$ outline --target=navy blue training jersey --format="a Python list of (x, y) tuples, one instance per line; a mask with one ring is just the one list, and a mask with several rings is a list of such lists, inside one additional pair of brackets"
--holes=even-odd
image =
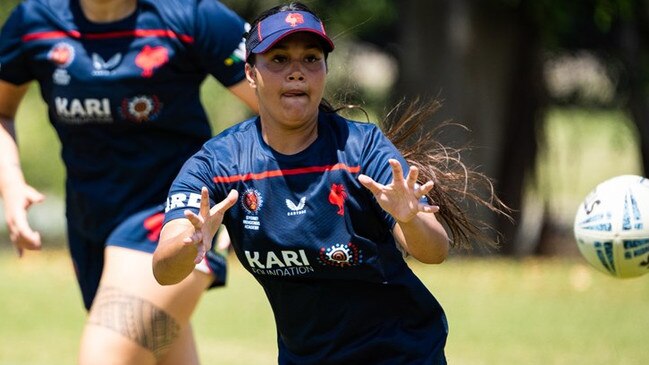
[(208, 142), (185, 164), (169, 191), (165, 221), (183, 217), (183, 211), (189, 208), (198, 212), (201, 186), (209, 188), (211, 205), (224, 199), (232, 188), (239, 192), (238, 202), (226, 212), (224, 220), (239, 260), (263, 287), (274, 312), (278, 333), (279, 363), (287, 364), (445, 364), (443, 350), (448, 332), (442, 307), (408, 267), (391, 233), (395, 220), (382, 210), (371, 193), (358, 182), (357, 177), (362, 173), (383, 184), (391, 183), (392, 172), (387, 159), (396, 157), (406, 169), (406, 161), (375, 125), (350, 121), (334, 114), (320, 113), (317, 140), (305, 150), (295, 155), (283, 155), (270, 148), (262, 139), (259, 119), (255, 118), (230, 128)]
[(108, 233), (126, 217), (164, 201), (169, 185), (186, 159), (198, 150), (211, 134), (205, 111), (200, 104), (199, 85), (209, 73), (225, 86), (230, 86), (244, 79), (242, 38), (245, 21), (216, 0), (139, 0), (136, 11), (126, 18), (115, 22), (102, 24), (90, 22), (82, 13), (77, 0), (24, 0), (13, 12), (3, 27), (0, 37), (0, 79), (18, 85), (34, 80), (38, 81), (43, 98), (47, 104), (50, 119), (62, 142), (62, 155), (67, 171), (67, 215), (69, 225), (95, 239), (105, 239)]

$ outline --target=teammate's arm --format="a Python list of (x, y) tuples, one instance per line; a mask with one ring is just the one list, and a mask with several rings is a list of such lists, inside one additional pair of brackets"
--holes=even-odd
[(0, 80), (0, 194), (3, 198), (6, 223), (8, 227), (11, 241), (17, 250), (20, 257), (24, 249), (33, 250), (38, 250), (41, 246), (40, 234), (31, 228), (27, 219), (27, 210), (32, 204), (41, 202), (45, 197), (26, 183), (20, 164), (18, 148), (14, 127), (14, 120), (18, 107), (28, 88), (28, 84), (17, 86), (7, 82)]
[(253, 88), (251, 88), (247, 80), (245, 79), (233, 85), (227, 89), (231, 92), (247, 105), (255, 114), (258, 113), (258, 104), (257, 97), (255, 93)]

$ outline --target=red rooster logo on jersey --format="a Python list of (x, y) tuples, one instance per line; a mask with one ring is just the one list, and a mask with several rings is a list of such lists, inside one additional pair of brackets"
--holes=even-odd
[(347, 192), (345, 191), (345, 187), (341, 184), (332, 184), (330, 193), (328, 198), (330, 203), (338, 207), (337, 215), (344, 215), (344, 202), (347, 197)]
[(143, 69), (142, 76), (149, 79), (153, 74), (153, 69), (157, 68), (168, 62), (168, 51), (165, 47), (161, 46), (152, 47), (148, 45), (146, 45), (135, 58), (135, 64), (139, 67)]
[(289, 24), (293, 28), (300, 24), (304, 23), (304, 19), (302, 15), (303, 14), (295, 13), (289, 13), (285, 19), (285, 22)]
[(164, 213), (159, 212), (145, 219), (143, 224), (145, 228), (146, 228), (148, 232), (147, 237), (151, 242), (157, 242), (159, 238), (162, 227), (162, 225), (164, 218)]

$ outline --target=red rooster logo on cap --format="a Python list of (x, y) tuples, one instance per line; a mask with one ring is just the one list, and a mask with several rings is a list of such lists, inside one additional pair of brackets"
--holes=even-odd
[(300, 24), (304, 23), (304, 19), (302, 15), (303, 14), (295, 13), (290, 13), (286, 16), (285, 20), (291, 27), (295, 27), (299, 24)]
[(347, 197), (347, 192), (342, 184), (332, 184), (330, 193), (328, 198), (330, 203), (338, 207), (337, 215), (344, 215), (344, 202)]
[(168, 51), (164, 46), (151, 47), (148, 45), (146, 45), (135, 58), (135, 64), (139, 67), (143, 69), (142, 76), (148, 78), (153, 75), (153, 69), (159, 67), (167, 62), (168, 62)]

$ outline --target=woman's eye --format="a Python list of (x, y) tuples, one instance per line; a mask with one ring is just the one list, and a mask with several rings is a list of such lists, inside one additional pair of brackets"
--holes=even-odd
[(315, 56), (307, 56), (305, 60), (306, 60), (306, 62), (310, 63), (314, 63), (319, 61), (319, 57)]
[(272, 61), (275, 63), (282, 63), (286, 61), (286, 57), (285, 56), (281, 56), (277, 55), (272, 58)]

